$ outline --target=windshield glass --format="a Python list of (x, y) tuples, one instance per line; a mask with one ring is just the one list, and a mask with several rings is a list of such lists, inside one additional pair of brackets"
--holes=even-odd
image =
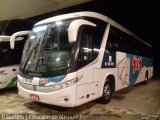
[(32, 33), (29, 37), (29, 38), (26, 42), (24, 49), (20, 67), (20, 70), (24, 71), (39, 72), (37, 73), (44, 72), (50, 72), (52, 71), (70, 67), (72, 66), (74, 58), (74, 44), (69, 43), (68, 36), (68, 28), (71, 21), (64, 21), (62, 22), (58, 22), (51, 24), (44, 25), (38, 26), (33, 28)]

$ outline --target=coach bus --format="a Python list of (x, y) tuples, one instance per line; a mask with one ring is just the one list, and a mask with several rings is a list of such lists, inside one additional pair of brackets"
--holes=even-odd
[[(153, 76), (153, 68), (151, 52), (152, 46), (142, 40), (134, 34), (109, 18), (101, 14), (93, 12), (76, 12), (52, 17), (41, 21), (35, 24), (25, 45), (20, 65), (20, 72), (18, 75), (18, 83), (19, 95), (34, 101), (65, 107), (74, 107), (99, 98), (102, 103), (108, 103), (111, 99), (112, 93), (119, 90), (141, 82), (146, 82)], [(13, 41), (15, 37), (11, 37), (11, 41)], [(24, 35), (20, 33), (16, 35)]]
[(10, 48), (10, 37), (13, 33), (24, 30), (31, 30), (34, 24), (33, 22), (25, 20), (19, 19), (16, 19), (12, 20), (6, 20), (0, 21), (0, 89), (7, 88), (15, 87), (16, 85), (16, 77), (18, 70), (18, 65), (20, 62), (23, 49), (24, 44), (26, 39), (25, 36), (17, 38), (16, 41), (15, 48), (13, 49)]

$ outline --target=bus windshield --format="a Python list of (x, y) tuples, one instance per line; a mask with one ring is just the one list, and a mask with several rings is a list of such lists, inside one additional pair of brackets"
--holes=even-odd
[(29, 37), (29, 38), (26, 42), (24, 49), (20, 67), (20, 70), (25, 71), (42, 73), (46, 72), (50, 72), (52, 71), (70, 67), (72, 66), (74, 58), (74, 43), (69, 43), (68, 36), (68, 28), (71, 21), (65, 21), (61, 22), (58, 22), (50, 24), (45, 25), (37, 26), (33, 28), (32, 33)]

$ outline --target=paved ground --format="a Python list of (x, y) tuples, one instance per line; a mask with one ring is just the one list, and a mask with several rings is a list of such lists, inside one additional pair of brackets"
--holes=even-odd
[(81, 119), (86, 120), (138, 120), (142, 120), (142, 115), (158, 116), (156, 115), (159, 114), (159, 120), (160, 118), (160, 80), (151, 80), (147, 85), (139, 84), (126, 89), (115, 93), (113, 96), (112, 101), (108, 104), (104, 105), (100, 104), (96, 101), (93, 101), (85, 104), (78, 107), (72, 108), (65, 108), (38, 103), (33, 102), (27, 99), (23, 98), (18, 95), (17, 94), (17, 90), (7, 91), (0, 91), (0, 113), (3, 114), (60, 114), (81, 114)]

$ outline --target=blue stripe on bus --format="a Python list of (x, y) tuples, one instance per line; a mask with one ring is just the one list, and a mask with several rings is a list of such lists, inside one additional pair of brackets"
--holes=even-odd
[(67, 75), (62, 75), (60, 76), (59, 76), (48, 78), (48, 82), (53, 82), (57, 83), (62, 81), (65, 77)]
[(64, 79), (66, 75), (62, 75), (60, 76), (59, 76), (47, 78), (40, 79), (39, 84), (39, 86), (44, 86), (48, 83), (52, 82), (56, 83), (60, 82)]

